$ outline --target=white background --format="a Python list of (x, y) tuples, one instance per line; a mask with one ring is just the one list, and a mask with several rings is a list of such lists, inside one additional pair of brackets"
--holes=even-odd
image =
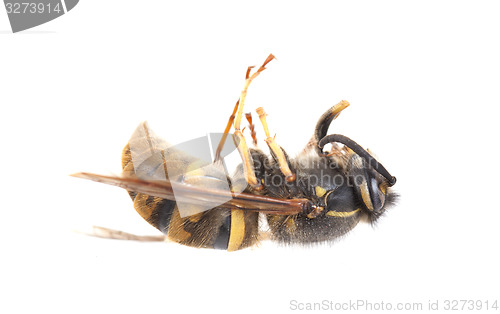
[[(1, 208), (0, 311), (4, 313), (149, 313), (207, 312), (292, 313), (290, 302), (354, 301), (383, 302), (423, 302), (425, 310), (428, 300), (465, 299), (493, 300), (500, 298), (498, 243), (499, 237), (498, 164), (500, 57), (498, 5), (493, 1), (346, 1), (284, 2), (152, 1), (81, 1), (71, 12), (56, 20), (19, 34), (11, 34), (6, 12), (0, 8), (0, 72)], [(193, 249), (170, 243), (137, 243), (91, 238), (72, 232), (99, 225), (140, 234), (158, 234), (136, 214), (124, 190), (68, 177), (74, 172), (120, 173), (120, 152), (138, 123), (147, 119), (155, 131), (173, 144), (222, 130), (243, 85), (247, 65), (259, 65), (272, 52), (277, 58), (249, 89), (247, 112), (263, 105), (269, 114), (268, 121), (277, 141), (293, 155), (306, 144), (321, 113), (343, 98), (352, 104), (333, 124), (330, 132), (343, 134), (374, 151), (398, 181), (396, 188), (402, 199), (375, 227), (360, 224), (349, 236), (331, 246), (309, 248), (276, 246), (266, 241), (260, 247), (232, 253)], [(262, 143), (262, 128), (256, 127)]]

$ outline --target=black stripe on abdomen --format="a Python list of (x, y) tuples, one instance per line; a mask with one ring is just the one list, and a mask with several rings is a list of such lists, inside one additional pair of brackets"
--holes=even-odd
[(224, 220), (222, 224), (219, 228), (217, 236), (214, 243), (213, 248), (216, 249), (227, 250), (229, 241), (231, 226), (231, 215), (228, 215)]

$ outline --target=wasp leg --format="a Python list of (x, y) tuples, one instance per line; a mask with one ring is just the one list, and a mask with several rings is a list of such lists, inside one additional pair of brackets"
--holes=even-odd
[(238, 150), (242, 159), (243, 163), (245, 178), (252, 188), (256, 190), (263, 190), (263, 185), (259, 181), (256, 176), (253, 167), (253, 161), (245, 139), (242, 132), (240, 127), (241, 123), (242, 115), (248, 88), (250, 84), (261, 72), (265, 70), (265, 66), (272, 60), (274, 59), (274, 55), (270, 54), (259, 69), (250, 76), (250, 71), (252, 67), (249, 67), (246, 74), (247, 79), (246, 79), (244, 87), (240, 95), (238, 111), (234, 121), (234, 127), (235, 131), (234, 134), (237, 138), (238, 142)]
[(247, 120), (249, 123), (249, 127), (251, 134), (251, 136), (253, 141), (253, 145), (256, 146), (257, 146), (257, 140), (256, 135), (255, 126), (252, 122), (252, 117), (251, 113), (246, 113), (245, 116)]
[(239, 100), (238, 100), (229, 119), (221, 139), (216, 150), (215, 159), (215, 161), (219, 161), (221, 157), (220, 155), (225, 143), (228, 134), (233, 123), (235, 119), (236, 113), (238, 109), (239, 104)]
[(141, 236), (132, 234), (117, 230), (97, 226), (93, 226), (91, 232), (80, 232), (82, 233), (91, 236), (102, 238), (110, 239), (125, 240), (129, 240), (146, 242), (165, 241), (166, 236)]
[(260, 119), (263, 126), (266, 138), (265, 141), (269, 147), (273, 155), (276, 159), (279, 165), (281, 171), (285, 177), (287, 182), (292, 182), (296, 179), (296, 175), (290, 170), (287, 159), (283, 151), (279, 145), (278, 145), (273, 137), (271, 137), (269, 131), (266, 119), (266, 114), (263, 108), (261, 107), (256, 109)]

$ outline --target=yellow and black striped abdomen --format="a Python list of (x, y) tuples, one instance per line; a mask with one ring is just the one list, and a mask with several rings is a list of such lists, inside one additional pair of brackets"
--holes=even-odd
[[(258, 235), (258, 213), (235, 209), (215, 208), (186, 217), (181, 217), (175, 201), (160, 198), (132, 191), (128, 191), (134, 203), (134, 208), (146, 221), (166, 235), (168, 239), (184, 245), (201, 248), (207, 248), (222, 249), (230, 251), (238, 250), (256, 244)], [(137, 165), (142, 169), (162, 169), (168, 164), (173, 164), (188, 168), (190, 164), (198, 161), (183, 155), (183, 160), (176, 161), (168, 158), (175, 157), (180, 155), (164, 155), (162, 150), (152, 154), (148, 151), (149, 158), (134, 158), (149, 165)], [(122, 165), (124, 173), (128, 175), (134, 175), (137, 170), (134, 164), (129, 143), (122, 152)]]

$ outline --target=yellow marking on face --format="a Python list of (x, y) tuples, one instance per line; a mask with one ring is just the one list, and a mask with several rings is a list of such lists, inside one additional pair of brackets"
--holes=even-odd
[(361, 210), (359, 209), (361, 208), (356, 208), (358, 209), (348, 212), (340, 212), (330, 211), (326, 213), (326, 215), (332, 217), (336, 217), (345, 218), (350, 217), (354, 215)]
[(364, 182), (360, 185), (360, 188), (362, 199), (364, 203), (369, 210), (373, 211), (374, 209), (370, 196), (367, 185), (366, 181), (362, 181)]
[(230, 236), (227, 251), (235, 251), (239, 249), (243, 242), (245, 234), (245, 223), (244, 210), (232, 209), (231, 212), (231, 225)]
[(319, 186), (316, 186), (315, 188), (315, 192), (318, 197), (321, 197), (325, 195), (326, 194), (326, 190), (323, 188)]
[(384, 180), (379, 186), (380, 191), (385, 195), (387, 194), (387, 190), (388, 186), (386, 182)]

